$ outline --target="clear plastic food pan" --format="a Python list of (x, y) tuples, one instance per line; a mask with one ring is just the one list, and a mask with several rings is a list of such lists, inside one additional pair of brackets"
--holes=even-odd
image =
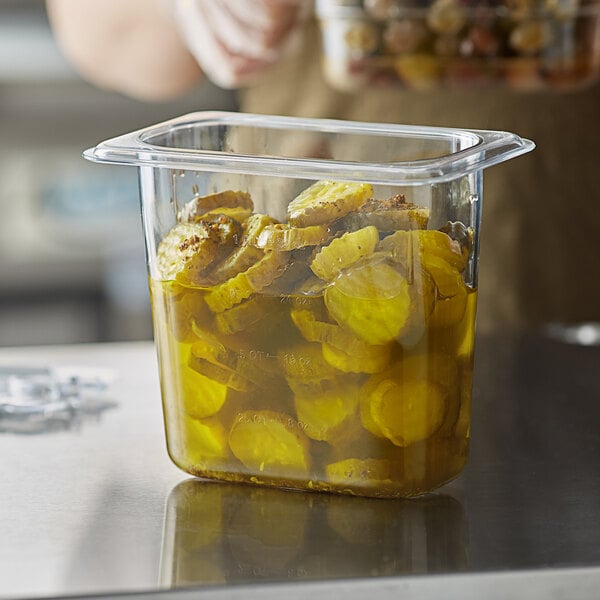
[(600, 0), (317, 0), (317, 14), (320, 20), (324, 53), (324, 72), (330, 83), (338, 89), (352, 90), (375, 85), (396, 85), (416, 89), (444, 87), (502, 86), (520, 90), (570, 90), (594, 83), (600, 74)]
[(375, 496), (412, 496), (431, 491), (459, 474), (467, 459), (483, 169), (533, 149), (533, 143), (510, 133), (209, 112), (190, 114), (101, 143), (84, 154), (89, 160), (138, 166), (155, 334), (160, 372), (168, 452), (182, 470), (201, 477), (281, 487)]

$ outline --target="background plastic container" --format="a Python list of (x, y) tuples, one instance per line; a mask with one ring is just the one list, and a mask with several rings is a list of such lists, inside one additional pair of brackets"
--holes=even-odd
[(323, 67), (327, 80), (337, 89), (352, 90), (377, 84), (403, 86), (416, 89), (431, 89), (440, 86), (454, 87), (471, 86), (502, 86), (522, 90), (569, 90), (592, 84), (600, 75), (600, 2), (593, 0), (424, 0), (317, 0), (317, 13), (320, 20), (324, 50)]
[(455, 477), (464, 466), (468, 450), (478, 248), (483, 169), (533, 149), (533, 143), (510, 133), (262, 116), (231, 113), (194, 113), (101, 143), (84, 154), (92, 161), (137, 165), (139, 171), (153, 315), (160, 370), (168, 450), (173, 461), (186, 472), (204, 477), (282, 487), (375, 496), (411, 496), (428, 492)]

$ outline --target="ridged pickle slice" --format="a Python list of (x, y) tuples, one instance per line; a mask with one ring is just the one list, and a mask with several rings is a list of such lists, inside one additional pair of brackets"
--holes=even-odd
[(291, 225), (299, 227), (329, 223), (360, 207), (373, 193), (372, 185), (364, 183), (349, 183), (324, 180), (317, 182), (306, 189), (290, 202), (287, 209), (288, 220)]
[(468, 261), (468, 249), (442, 231), (436, 230), (417, 230), (413, 231), (397, 231), (383, 238), (379, 245), (379, 249), (390, 253), (393, 260), (400, 263), (412, 258), (413, 255), (437, 257), (446, 261), (459, 271), (463, 271)]
[(379, 241), (379, 232), (375, 227), (369, 226), (358, 230), (346, 233), (330, 242), (327, 246), (322, 247), (313, 260), (310, 266), (312, 271), (320, 278), (326, 281), (331, 281), (347, 268), (361, 259), (371, 255), (374, 251)]
[(177, 341), (190, 343), (194, 341), (195, 337), (192, 330), (192, 323), (196, 322), (211, 327), (213, 323), (213, 316), (204, 299), (204, 291), (201, 289), (184, 286), (174, 281), (164, 281), (158, 283), (150, 282), (150, 290), (154, 302), (154, 296), (164, 299), (165, 305), (173, 336)]
[(251, 471), (268, 474), (280, 474), (289, 476), (298, 475), (306, 475), (310, 465), (309, 442), (295, 418), (289, 415), (269, 410), (257, 411), (249, 410), (238, 414), (229, 433), (229, 446), (234, 455)]
[(160, 243), (157, 250), (157, 266), (160, 277), (164, 280), (174, 280), (179, 276), (192, 284), (202, 280), (205, 270), (217, 256), (220, 240), (218, 233), (202, 223), (181, 223), (174, 226), (165, 236)]
[(204, 214), (201, 218), (210, 218), (214, 215), (220, 214), (237, 221), (242, 225), (252, 214), (252, 209), (248, 208), (240, 207), (226, 208), (220, 207), (209, 211)]
[(461, 248), (460, 244), (443, 232), (431, 230), (425, 231), (398, 231), (386, 237), (379, 243), (378, 251), (388, 253), (390, 258), (408, 271), (414, 270), (419, 265), (429, 273), (433, 280), (440, 296), (444, 298), (453, 296), (459, 292), (463, 282), (461, 272), (466, 266), (468, 259), (468, 253)]
[(278, 359), (288, 384), (294, 393), (298, 395), (310, 395), (324, 393), (335, 389), (339, 384), (340, 377), (343, 373), (329, 364), (324, 358), (320, 344), (298, 344), (283, 349), (278, 352)]
[(331, 316), (341, 325), (351, 330), (364, 341), (370, 344), (385, 344), (395, 339), (405, 326), (410, 315), (411, 300), (407, 280), (394, 268), (383, 262), (367, 264), (349, 270), (341, 274), (325, 291), (324, 298), (326, 306)]
[(219, 282), (231, 278), (246, 270), (264, 256), (264, 252), (255, 246), (261, 232), (265, 226), (275, 224), (276, 220), (269, 216), (261, 213), (256, 213), (249, 217), (244, 226), (244, 232), (241, 243), (223, 262), (214, 268), (214, 275)]
[(366, 429), (378, 437), (388, 438), (395, 446), (405, 447), (427, 438), (434, 434), (443, 422), (446, 411), (446, 391), (440, 386), (428, 380), (408, 380), (397, 378), (381, 379), (376, 386), (365, 385), (361, 399), (361, 418)]
[(330, 237), (329, 228), (325, 225), (312, 225), (305, 227), (297, 227), (286, 224), (275, 224), (273, 225), (267, 225), (260, 233), (256, 242), (256, 247), (267, 249), (275, 249), (285, 251), (290, 251), (310, 246), (315, 246), (324, 242)]
[(426, 229), (430, 214), (429, 209), (407, 202), (404, 196), (400, 194), (386, 200), (370, 199), (361, 206), (360, 210), (352, 212), (345, 216), (341, 223), (344, 228), (351, 231), (369, 226), (374, 226), (381, 232), (386, 232), (398, 230), (405, 230)]
[(211, 288), (206, 295), (206, 303), (213, 312), (221, 312), (230, 308), (248, 298), (255, 292), (259, 292), (282, 274), (289, 259), (288, 254), (277, 251), (267, 251), (264, 256), (245, 271), (226, 281)]
[(334, 377), (340, 374), (338, 370), (334, 368), (325, 361), (322, 354), (321, 346), (317, 344), (303, 343), (281, 349), (278, 354), (279, 361), (287, 377), (305, 379), (321, 378), (322, 379)]
[(439, 257), (447, 262), (457, 269), (462, 272), (465, 268), (467, 264), (469, 256), (469, 251), (467, 246), (461, 244), (444, 232), (437, 230), (426, 230), (412, 233), (418, 237), (420, 248), (422, 253)]
[(389, 345), (368, 345), (369, 350), (362, 354), (355, 355), (347, 352), (332, 345), (324, 343), (322, 347), (323, 358), (332, 366), (346, 373), (366, 373), (370, 374), (379, 372), (386, 368), (389, 362), (391, 353), (391, 349)]
[(217, 327), (221, 333), (228, 335), (245, 330), (256, 323), (267, 317), (269, 313), (270, 304), (267, 299), (259, 295), (253, 295), (249, 299), (245, 300), (233, 307), (215, 315), (215, 320)]
[(423, 267), (431, 276), (436, 286), (439, 295), (443, 298), (447, 298), (457, 295), (464, 287), (464, 283), (461, 275), (458, 270), (442, 258), (433, 255), (423, 254), (421, 257), (421, 263)]
[(430, 319), (430, 326), (433, 328), (442, 328), (451, 327), (461, 322), (466, 312), (468, 292), (466, 286), (462, 284), (455, 295), (447, 298), (439, 298), (436, 303)]
[(178, 213), (178, 222), (193, 222), (203, 218), (207, 213), (214, 212), (220, 209), (240, 209), (252, 211), (254, 207), (252, 199), (249, 193), (242, 191), (227, 190), (204, 196), (196, 197), (186, 203)]
[(219, 412), (225, 403), (227, 398), (229, 388), (227, 386), (217, 382), (201, 374), (189, 367), (186, 366), (181, 369), (181, 390), (183, 407), (190, 416), (197, 419), (201, 419), (214, 415)]
[(379, 357), (385, 354), (389, 355), (391, 348), (389, 344), (383, 345), (375, 345), (369, 344), (360, 339), (352, 332), (336, 324), (327, 322), (316, 311), (302, 308), (290, 310), (290, 316), (294, 324), (298, 329), (305, 340), (329, 345), (353, 356), (359, 358), (374, 356)]
[(314, 395), (296, 395), (294, 402), (297, 416), (305, 434), (312, 439), (319, 441), (328, 441), (334, 438), (344, 426), (347, 421), (355, 414), (359, 401), (359, 389), (355, 386), (343, 384), (329, 391)]
[(229, 454), (229, 450), (227, 440), (227, 433), (221, 423), (215, 418), (200, 420), (187, 417), (184, 423), (185, 431), (184, 433), (185, 445), (184, 451), (186, 459), (193, 465), (200, 468), (208, 466), (217, 459), (225, 459)]
[(222, 353), (220, 349), (205, 340), (192, 344), (188, 365), (190, 368), (216, 382), (229, 387), (234, 390), (243, 392), (250, 391), (253, 386), (249, 380), (243, 377), (235, 371), (236, 360), (233, 352), (225, 348), (225, 353)]

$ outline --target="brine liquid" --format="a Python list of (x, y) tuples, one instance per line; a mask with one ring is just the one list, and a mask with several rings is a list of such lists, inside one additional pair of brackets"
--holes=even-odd
[[(431, 491), (458, 475), (466, 462), (468, 447), (476, 291), (465, 287), (464, 299), (436, 300), (433, 312), (422, 319), (422, 326), (399, 341), (367, 347), (344, 345), (327, 313), (323, 295), (253, 295), (251, 307), (223, 322), (205, 304), (206, 289), (183, 286), (173, 281), (150, 281), (156, 342), (158, 350), (168, 448), (172, 460), (184, 471), (201, 477), (282, 487), (384, 497), (414, 496)], [(333, 343), (310, 341), (315, 326), (320, 337)]]

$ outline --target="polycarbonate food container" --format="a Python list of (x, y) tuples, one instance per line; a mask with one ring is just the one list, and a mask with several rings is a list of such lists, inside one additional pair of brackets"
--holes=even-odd
[(592, 84), (600, 75), (600, 0), (317, 0), (317, 12), (322, 32), (324, 73), (329, 82), (338, 89), (354, 90), (375, 85), (396, 85), (416, 89), (430, 89), (438, 87), (501, 86), (521, 90), (569, 90)]
[(469, 443), (471, 382), (477, 282), (478, 242), (484, 168), (531, 150), (534, 144), (511, 133), (277, 117), (201, 111), (106, 141), (84, 153), (89, 160), (138, 166), (155, 334), (158, 351), (168, 452), (183, 471), (202, 477), (280, 487), (374, 496), (411, 496), (426, 493), (457, 476), (465, 464)]

